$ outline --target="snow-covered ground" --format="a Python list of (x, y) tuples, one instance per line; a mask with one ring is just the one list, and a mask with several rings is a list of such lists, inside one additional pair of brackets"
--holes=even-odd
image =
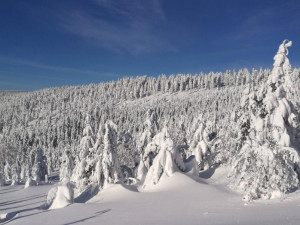
[(164, 179), (155, 187), (149, 188), (146, 190), (138, 190), (135, 186), (113, 185), (101, 191), (94, 197), (85, 203), (75, 203), (64, 208), (53, 210), (46, 210), (39, 208), (46, 200), (47, 193), (52, 188), (54, 184), (35, 186), (24, 189), (22, 185), (0, 187), (0, 214), (2, 218), (7, 213), (7, 217), (11, 217), (17, 214), (8, 224), (44, 224), (132, 224), (235, 224), (270, 224), (274, 225), (291, 224), (299, 224), (300, 218), (299, 210), (300, 208), (300, 193), (294, 193), (287, 196), (283, 199), (271, 200), (261, 200), (248, 203), (242, 201), (242, 196), (229, 190), (226, 185), (226, 179), (227, 169), (221, 168), (215, 171), (212, 170), (201, 174), (201, 178), (196, 178), (177, 172), (172, 177)]

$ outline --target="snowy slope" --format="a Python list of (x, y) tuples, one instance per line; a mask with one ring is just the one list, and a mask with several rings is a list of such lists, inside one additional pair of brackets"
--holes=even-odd
[(132, 186), (123, 186), (119, 184), (108, 187), (86, 203), (76, 203), (62, 209), (52, 210), (42, 210), (37, 207), (45, 200), (47, 192), (53, 185), (47, 185), (23, 189), (19, 186), (12, 187), (8, 186), (0, 187), (0, 214), (11, 212), (19, 212), (18, 216), (12, 221), (9, 224), (98, 224), (210, 224), (270, 224), (274, 225), (289, 224), (299, 224), (300, 216), (298, 212), (300, 204), (300, 197), (299, 193), (294, 193), (283, 200), (261, 201), (257, 201), (253, 203), (246, 203), (241, 200), (242, 196), (231, 192), (224, 183), (226, 180), (226, 169), (221, 168), (215, 171), (211, 171), (201, 174), (201, 178), (194, 179), (182, 173), (176, 173), (171, 177), (160, 182), (156, 188), (145, 192), (138, 192), (136, 188)]

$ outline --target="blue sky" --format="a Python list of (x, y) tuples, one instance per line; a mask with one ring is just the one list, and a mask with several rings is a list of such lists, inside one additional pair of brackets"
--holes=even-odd
[(212, 1), (192, 0), (55, 0), (48, 1), (34, 0), (2, 0), (0, 6), (0, 89), (34, 90), (47, 87), (95, 83), (103, 81), (116, 80), (125, 76), (133, 76), (142, 75), (157, 76), (163, 73), (167, 75), (181, 73), (222, 72), (227, 69), (254, 68), (271, 68), (274, 56), (280, 43), (285, 39), (293, 40), (293, 45), (290, 50), (289, 58), (293, 67), (300, 67), (300, 1), (296, 0), (258, 0), (216, 0)]

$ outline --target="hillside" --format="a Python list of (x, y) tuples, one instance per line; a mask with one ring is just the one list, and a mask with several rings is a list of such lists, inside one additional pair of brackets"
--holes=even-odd
[[(233, 140), (236, 134), (227, 132), (231, 122), (233, 114), (238, 110), (243, 89), (250, 84), (256, 86), (264, 82), (270, 73), (270, 70), (253, 70), (251, 74), (245, 69), (238, 72), (215, 73), (195, 75), (180, 75), (167, 77), (163, 75), (156, 79), (149, 77), (125, 78), (115, 82), (95, 84), (84, 86), (65, 87), (45, 89), (33, 92), (16, 93), (6, 92), (1, 96), (0, 119), (1, 154), (0, 159), (2, 163), (0, 167), (2, 172), (6, 163), (10, 165), (19, 164), (19, 174), (24, 168), (24, 162), (33, 155), (37, 148), (42, 148), (48, 159), (48, 170), (52, 171), (60, 166), (60, 158), (66, 147), (70, 147), (76, 156), (77, 147), (82, 136), (84, 125), (84, 119), (87, 113), (91, 115), (91, 124), (95, 132), (109, 119), (116, 123), (118, 136), (118, 154), (122, 165), (126, 165), (132, 168), (134, 164), (134, 156), (138, 151), (137, 143), (144, 128), (144, 123), (148, 109), (152, 110), (157, 114), (158, 132), (166, 122), (172, 138), (179, 146), (188, 146), (195, 130), (194, 124), (199, 122), (199, 116), (204, 121), (211, 121), (215, 130), (223, 141), (222, 152), (222, 160), (226, 162), (234, 144)], [(295, 102), (299, 104), (299, 88), (292, 90)], [(294, 70), (294, 74), (299, 77), (299, 70)]]
[[(224, 74), (162, 76), (157, 78), (147, 77), (126, 78), (113, 82), (71, 87), (51, 88), (27, 93), (5, 92), (0, 97), (0, 184), (5, 200), (0, 204), (6, 212), (0, 215), (0, 222), (31, 224), (41, 220), (40, 213), (55, 218), (55, 223), (66, 224), (83, 222), (93, 224), (95, 219), (106, 224), (127, 224), (180, 223), (197, 224), (200, 220), (208, 224), (233, 224), (237, 223), (254, 224), (258, 221), (269, 224), (297, 223), (298, 219), (294, 206), (299, 203), (300, 171), (300, 70), (291, 68), (287, 54), (292, 42), (284, 39), (275, 56), (272, 70), (253, 70), (251, 75), (245, 68), (237, 73), (228, 71)], [(39, 203), (30, 200), (45, 198), (44, 203), (38, 207), (28, 208)], [(273, 203), (266, 208), (260, 201), (269, 199)], [(26, 200), (30, 201), (25, 205), (17, 204)], [(33, 196), (31, 190), (35, 190), (37, 197)], [(253, 208), (246, 208), (254, 201)], [(251, 214), (259, 216), (250, 219)], [(285, 204), (277, 204), (280, 199)], [(275, 210), (276, 216), (270, 214)], [(242, 203), (241, 198), (247, 203)]]

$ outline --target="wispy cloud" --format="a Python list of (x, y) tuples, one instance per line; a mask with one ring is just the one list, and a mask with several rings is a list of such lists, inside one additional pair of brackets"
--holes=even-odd
[(28, 84), (12, 82), (4, 81), (0, 80), (0, 90), (28, 90), (37, 89), (37, 86), (32, 84)]
[[(300, 10), (300, 6), (295, 6), (291, 7), (291, 5), (283, 1), (281, 4), (274, 6), (270, 5), (270, 7), (266, 8), (261, 8), (251, 12), (245, 19), (240, 21), (236, 27), (237, 28), (226, 37), (233, 40), (250, 40), (248, 39), (254, 40), (257, 36), (259, 41), (265, 36), (272, 34), (276, 34), (280, 35), (284, 34), (284, 29), (288, 29), (294, 26), (299, 26), (300, 23), (298, 10)], [(296, 18), (292, 20), (291, 18)], [(288, 17), (285, 15), (289, 15)]]
[(130, 53), (135, 55), (158, 51), (167, 51), (174, 50), (172, 46), (165, 40), (164, 40), (156, 29), (158, 25), (165, 22), (166, 19), (160, 2), (159, 0), (140, 1), (138, 0), (125, 1), (121, 0), (112, 1), (106, 0), (94, 0), (95, 7), (93, 10), (89, 9), (70, 9), (64, 12), (59, 15), (60, 24), (65, 31), (72, 33), (89, 41), (100, 47), (111, 50)]
[(68, 72), (86, 75), (99, 75), (99, 72), (97, 72), (89, 70), (85, 70), (67, 67), (55, 66), (45, 64), (33, 61), (15, 58), (12, 58), (0, 55), (0, 62), (5, 63), (16, 65), (32, 67), (37, 68), (54, 71), (63, 72)]

